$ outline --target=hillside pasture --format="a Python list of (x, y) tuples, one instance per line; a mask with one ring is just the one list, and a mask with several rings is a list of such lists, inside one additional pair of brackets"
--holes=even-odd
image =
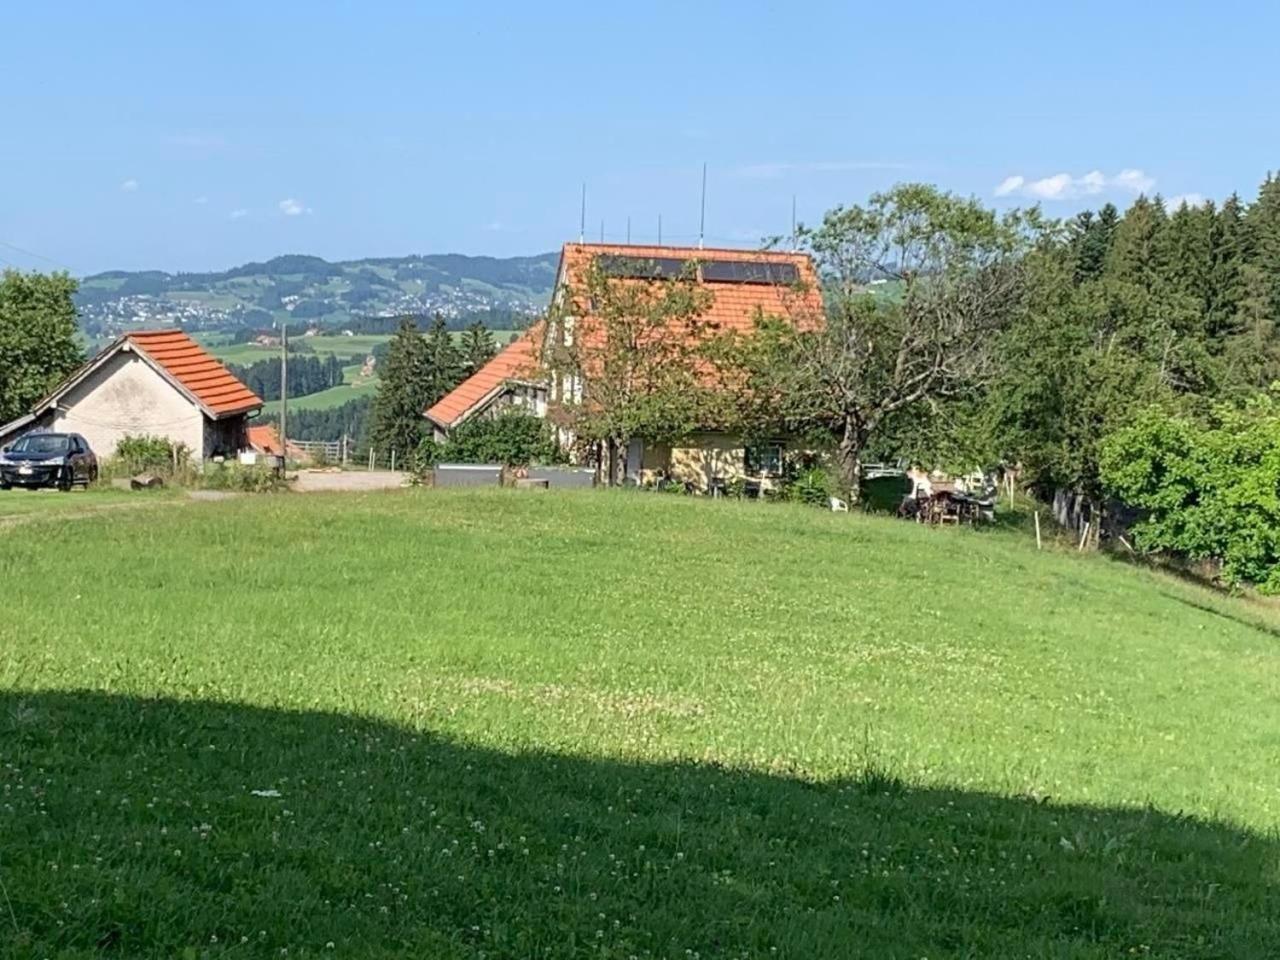
[(7, 530), (0, 562), (7, 602), (0, 656), (0, 871), (9, 901), (0, 914), (0, 956), (268, 956), (960, 958), (1262, 957), (1280, 955), (1280, 631), (1275, 610), (1073, 551), (1037, 551), (1023, 533), (953, 531), (793, 507), (637, 494), (417, 490), (360, 496), (280, 495), (22, 523)]

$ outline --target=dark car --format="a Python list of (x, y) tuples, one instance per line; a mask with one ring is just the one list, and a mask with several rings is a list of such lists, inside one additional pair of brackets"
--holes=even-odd
[(73, 433), (35, 433), (21, 437), (10, 446), (0, 450), (0, 491), (16, 486), (31, 488), (54, 486), (64, 491), (79, 483), (86, 485), (97, 480), (98, 466), (96, 457), (83, 437)]

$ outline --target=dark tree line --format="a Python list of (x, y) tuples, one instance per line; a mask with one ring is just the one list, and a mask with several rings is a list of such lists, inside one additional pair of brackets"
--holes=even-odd
[[(331, 408), (289, 410), (287, 430), (291, 440), (337, 441), (347, 436), (350, 440), (352, 457), (367, 450), (368, 417), (372, 402), (371, 397), (363, 396)], [(278, 424), (278, 415), (271, 414), (262, 416), (263, 423), (269, 421)]]
[[(343, 384), (343, 361), (332, 355), (322, 358), (315, 355), (292, 357), (288, 364), (289, 397), (302, 397)], [(281, 362), (277, 359), (269, 359), (256, 362), (248, 366), (229, 364), (228, 369), (242, 382), (266, 401), (280, 400), (281, 394)]]

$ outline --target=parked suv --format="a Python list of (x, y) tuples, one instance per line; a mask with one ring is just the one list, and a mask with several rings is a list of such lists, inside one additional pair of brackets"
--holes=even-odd
[(72, 433), (33, 433), (20, 438), (11, 445), (0, 450), (0, 490), (6, 490), (13, 486), (32, 488), (54, 486), (64, 491), (79, 483), (86, 485), (96, 480), (98, 475), (97, 458), (83, 437)]

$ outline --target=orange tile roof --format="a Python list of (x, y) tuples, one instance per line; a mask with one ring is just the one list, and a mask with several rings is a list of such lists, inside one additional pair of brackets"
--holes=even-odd
[[(640, 261), (659, 258), (675, 258), (702, 262), (735, 261), (794, 265), (800, 283), (789, 285), (698, 280), (699, 285), (711, 294), (711, 303), (699, 319), (713, 332), (751, 332), (758, 314), (786, 317), (801, 325), (821, 322), (823, 301), (813, 261), (807, 254), (778, 251), (755, 251), (734, 249), (575, 243), (563, 246), (557, 284), (581, 285), (584, 268), (597, 256), (619, 256)], [(446, 428), (455, 424), (507, 380), (536, 377), (536, 344), (541, 340), (540, 325), (536, 326), (425, 412), (428, 419)], [(579, 318), (578, 335), (590, 329), (589, 318)]]
[(130, 332), (125, 338), (191, 394), (216, 417), (259, 409), (264, 402), (230, 373), (225, 366), (207, 352), (193, 339), (181, 331)]
[(537, 376), (535, 357), (537, 343), (541, 336), (541, 324), (537, 324), (502, 349), (497, 355), (425, 412), (425, 417), (446, 428), (454, 425), (496, 389), (506, 382)]
[(582, 272), (593, 258), (603, 255), (639, 260), (670, 258), (704, 262), (743, 261), (768, 264), (787, 264), (795, 266), (800, 282), (797, 286), (699, 280), (700, 285), (712, 294), (713, 301), (701, 319), (722, 332), (733, 329), (748, 332), (752, 329), (757, 311), (802, 321), (821, 317), (823, 304), (818, 280), (812, 259), (806, 254), (781, 251), (757, 251), (720, 248), (669, 247), (584, 243), (565, 244), (561, 255), (560, 281), (580, 284)]
[(269, 423), (264, 425), (250, 426), (247, 432), (249, 445), (256, 450), (269, 455), (280, 455), (284, 453), (275, 425)]

